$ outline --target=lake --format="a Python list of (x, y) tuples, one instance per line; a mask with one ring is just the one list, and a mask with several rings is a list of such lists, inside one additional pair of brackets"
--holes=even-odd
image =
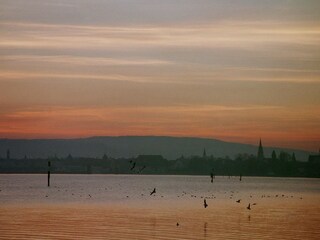
[[(0, 179), (0, 239), (320, 239), (320, 179), (282, 178), (243, 177), (241, 183), (238, 177), (225, 177), (217, 176), (211, 184), (209, 176), (166, 176), (132, 175), (82, 175), (52, 174), (51, 179), (51, 186), (47, 188), (47, 176), (39, 174), (1, 174)], [(156, 193), (150, 196), (150, 192), (156, 187)], [(204, 209), (204, 198), (209, 206)], [(247, 209), (249, 202), (251, 210)]]

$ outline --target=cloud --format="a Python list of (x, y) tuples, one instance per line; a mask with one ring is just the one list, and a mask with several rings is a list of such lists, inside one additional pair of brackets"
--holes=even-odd
[(171, 64), (171, 62), (162, 60), (152, 59), (117, 59), (113, 58), (91, 57), (74, 56), (62, 55), (51, 56), (31, 55), (4, 55), (6, 56), (1, 56), (1, 60), (4, 61), (27, 62), (34, 62), (38, 64), (42, 62), (52, 63), (57, 64), (65, 64), (82, 65), (95, 66), (99, 65), (104, 66), (129, 66), (134, 65), (132, 66), (139, 65), (158, 65)]
[[(128, 78), (139, 77), (161, 82), (179, 82), (179, 77), (185, 72), (184, 82), (197, 82), (221, 80), (305, 82), (319, 82), (319, 72), (316, 67), (320, 62), (320, 55), (318, 49), (318, 43), (320, 39), (320, 28), (316, 23), (300, 24), (255, 21), (251, 22), (242, 22), (222, 21), (209, 24), (158, 26), (99, 26), (77, 25), (4, 22), (0, 23), (4, 30), (0, 42), (0, 50), (12, 53), (0, 55), (0, 60), (6, 67), (5, 72), (14, 69), (23, 69), (27, 72), (35, 66), (42, 66), (41, 70), (51, 71), (56, 68), (55, 75), (79, 75), (74, 71), (88, 71), (80, 74), (91, 75), (87, 72), (97, 71), (107, 75), (124, 75)], [(122, 68), (108, 69), (105, 74), (101, 69), (95, 70), (100, 66), (115, 66), (132, 67), (127, 70)], [(68, 71), (66, 65), (75, 65)], [(76, 70), (75, 66), (84, 66)], [(30, 54), (20, 54), (24, 51)], [(67, 51), (68, 55), (62, 54)]]
[(84, 74), (66, 74), (60, 73), (62, 74), (56, 73), (45, 73), (23, 72), (0, 72), (0, 77), (3, 79), (22, 79), (26, 80), (45, 79), (61, 79), (65, 80), (72, 79), (76, 79), (80, 80), (82, 79), (87, 80), (91, 80), (118, 81), (140, 82), (147, 82), (148, 80), (142, 78), (144, 77), (133, 77), (122, 75), (106, 75), (88, 74), (82, 75)]
[(206, 23), (224, 20), (237, 21), (270, 21), (268, 20), (285, 21), (313, 22), (319, 20), (318, 10), (320, 5), (318, 0), (308, 0), (308, 2), (296, 0), (270, 0), (266, 1), (246, 0), (230, 0), (226, 1), (198, 0), (134, 0), (110, 0), (106, 1), (98, 0), (74, 0), (56, 1), (36, 0), (21, 1), (1, 0), (0, 20), (18, 20), (22, 22), (33, 22), (57, 24), (75, 24), (102, 25), (107, 23), (111, 25), (128, 25), (159, 24), (157, 25), (188, 23)]
[(1, 120), (0, 127), (2, 136), (50, 136), (65, 136), (153, 134), (218, 137), (225, 139), (239, 139), (243, 142), (265, 136), (271, 141), (310, 142), (319, 142), (319, 121), (317, 117), (320, 101), (319, 95), (320, 83), (319, 73), (320, 57), (319, 44), (320, 40), (319, 1), (284, 1), (280, 0), (260, 1), (251, 0), (235, 1), (156, 0), (62, 1), (55, 3), (43, 0), (17, 1), (2, 0), (0, 11), (0, 108)]
[(2, 47), (35, 47), (40, 48), (44, 47), (51, 48), (94, 48), (113, 47), (120, 48), (124, 46), (128, 48), (139, 47), (153, 47), (157, 46), (172, 47), (183, 47), (230, 48), (251, 49), (267, 45), (282, 44), (317, 46), (320, 38), (320, 29), (318, 25), (311, 24), (307, 25), (299, 26), (289, 23), (267, 22), (230, 22), (229, 21), (209, 24), (195, 25), (161, 26), (125, 26), (121, 27), (105, 26), (67, 25), (63, 24), (59, 25), (50, 24), (3, 22), (1, 24), (2, 28), (6, 29), (0, 43)]

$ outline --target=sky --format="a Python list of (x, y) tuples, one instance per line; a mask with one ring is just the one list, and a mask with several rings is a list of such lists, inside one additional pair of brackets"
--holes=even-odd
[(212, 138), (256, 145), (261, 137), (264, 145), (295, 148), (317, 152), (320, 145), (320, 1), (316, 0), (148, 0), (0, 0), (0, 138), (73, 138), (95, 136), (117, 136), (140, 135), (181, 136)]

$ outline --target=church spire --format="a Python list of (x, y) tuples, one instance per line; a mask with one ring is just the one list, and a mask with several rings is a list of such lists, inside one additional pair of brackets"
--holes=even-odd
[(206, 158), (207, 157), (206, 153), (206, 149), (204, 148), (203, 154), (203, 158)]
[(264, 154), (262, 144), (261, 137), (260, 139), (258, 151), (258, 155), (257, 156), (258, 160), (263, 160), (264, 158)]

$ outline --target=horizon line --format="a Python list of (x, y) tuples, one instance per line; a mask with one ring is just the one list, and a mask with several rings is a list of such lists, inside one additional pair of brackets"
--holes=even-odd
[(263, 142), (263, 138), (258, 138), (257, 143), (257, 144), (246, 143), (231, 141), (222, 140), (217, 138), (204, 137), (198, 136), (200, 137), (190, 136), (181, 136), (159, 135), (95, 135), (97, 136), (76, 137), (54, 138), (1, 138), (0, 136), (0, 140), (24, 140), (28, 141), (37, 140), (78, 140), (82, 139), (103, 138), (114, 138), (135, 137), (147, 137), (168, 138), (183, 138), (196, 139), (211, 140), (218, 141), (226, 143), (233, 143), (252, 146), (259, 146), (259, 139), (262, 140), (262, 144), (263, 148), (271, 148), (289, 150), (293, 150), (311, 153), (317, 153), (317, 151), (312, 151), (304, 149), (276, 146), (264, 145)]

